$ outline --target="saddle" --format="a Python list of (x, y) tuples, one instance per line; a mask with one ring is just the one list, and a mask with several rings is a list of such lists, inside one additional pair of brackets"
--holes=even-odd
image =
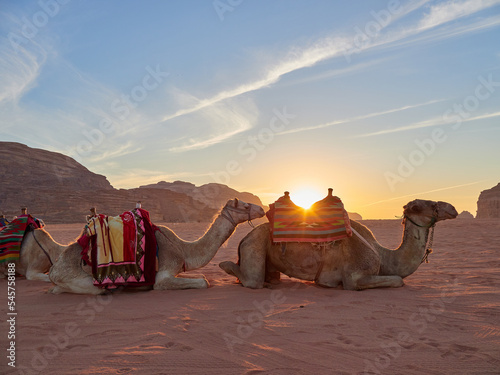
[(157, 267), (157, 246), (155, 234), (156, 226), (151, 223), (148, 211), (141, 208), (135, 208), (134, 210), (125, 212), (121, 215), (115, 217), (98, 214), (89, 217), (81, 237), (77, 241), (82, 247), (82, 259), (91, 266), (95, 286), (111, 289), (121, 286), (139, 286), (154, 285)]
[(340, 198), (333, 196), (333, 189), (329, 189), (328, 196), (322, 200), (315, 203), (307, 210), (296, 205), (291, 200), (288, 191), (274, 203), (270, 204), (270, 209), (266, 214), (270, 224), (271, 239), (274, 243), (291, 242), (312, 242), (316, 243), (325, 242), (330, 242), (352, 236), (352, 231), (349, 218), (347, 213)]
[(13, 220), (5, 226), (0, 229), (0, 263), (6, 262), (10, 262), (18, 260), (20, 256), (20, 251), (25, 234), (34, 229), (42, 228), (44, 225), (43, 221), (28, 214), (24, 215), (21, 215)]

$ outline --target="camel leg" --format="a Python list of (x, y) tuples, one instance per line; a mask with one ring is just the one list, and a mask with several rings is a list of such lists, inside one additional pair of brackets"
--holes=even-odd
[(29, 280), (38, 280), (48, 282), (50, 282), (50, 279), (48, 275), (47, 274), (36, 271), (31, 270), (27, 270), (26, 275), (26, 279)]
[(368, 275), (361, 277), (352, 283), (344, 283), (344, 289), (353, 290), (360, 290), (373, 288), (388, 287), (402, 287), (404, 284), (403, 279), (399, 276), (386, 276)]
[(204, 289), (209, 287), (209, 282), (204, 278), (189, 278), (177, 277), (173, 275), (168, 271), (159, 271), (156, 276), (156, 280), (154, 286), (154, 290), (164, 290), (187, 289)]
[(273, 284), (271, 285), (279, 284), (281, 280), (281, 274), (270, 262), (266, 262), (265, 278), (265, 282), (268, 283)]
[(238, 278), (244, 287), (247, 287), (255, 289), (263, 288), (265, 279), (266, 261), (266, 256), (265, 249), (256, 248), (249, 240), (248, 242), (241, 242), (239, 249), (239, 265), (236, 264), (230, 261), (221, 262), (219, 265), (225, 272)]
[(83, 277), (78, 277), (71, 279), (63, 280), (65, 279), (58, 279), (52, 278), (51, 281), (56, 285), (49, 289), (49, 293), (58, 294), (66, 292), (68, 293), (83, 294), (89, 294), (93, 295), (106, 294), (108, 290), (97, 287), (93, 283), (93, 278), (90, 276)]

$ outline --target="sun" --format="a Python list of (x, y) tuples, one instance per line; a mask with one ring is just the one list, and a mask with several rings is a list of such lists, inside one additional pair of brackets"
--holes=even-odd
[(321, 192), (317, 189), (313, 188), (301, 188), (290, 191), (290, 197), (293, 203), (305, 209), (309, 209), (311, 205), (320, 200), (324, 198), (327, 194)]

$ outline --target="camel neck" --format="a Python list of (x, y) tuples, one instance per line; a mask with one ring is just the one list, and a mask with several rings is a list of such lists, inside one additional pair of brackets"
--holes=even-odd
[(187, 270), (197, 269), (204, 266), (210, 262), (210, 261), (215, 255), (220, 247), (231, 235), (235, 229), (235, 225), (223, 216), (219, 215), (212, 224), (203, 236), (194, 242), (188, 242), (186, 245), (185, 257)]
[(33, 246), (38, 247), (48, 256), (47, 260), (53, 262), (57, 260), (59, 256), (65, 248), (65, 246), (58, 243), (44, 230), (34, 230), (31, 234), (33, 241)]
[(404, 230), (402, 242), (398, 248), (394, 250), (383, 248), (380, 250), (381, 260), (380, 275), (398, 275), (404, 278), (415, 272), (420, 265), (425, 254), (427, 241), (429, 233), (429, 227), (419, 226), (408, 220), (404, 220)]

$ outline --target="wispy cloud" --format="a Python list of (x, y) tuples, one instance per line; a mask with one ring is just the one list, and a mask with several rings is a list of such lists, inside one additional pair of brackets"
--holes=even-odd
[(426, 30), (451, 21), (468, 16), (493, 6), (500, 4), (500, 0), (472, 0), (458, 1), (454, 0), (452, 1), (448, 1), (444, 3), (432, 5), (428, 13), (422, 18), (417, 27), (418, 30)]
[(301, 50), (295, 48), (290, 51), (287, 58), (283, 61), (269, 68), (263, 77), (252, 82), (246, 83), (229, 90), (225, 90), (207, 99), (199, 100), (197, 104), (188, 108), (179, 110), (173, 114), (164, 117), (163, 122), (168, 121), (177, 117), (196, 112), (225, 100), (267, 87), (276, 82), (284, 75), (297, 70), (314, 65), (318, 62), (340, 54), (346, 47), (346, 38), (334, 38), (321, 40), (312, 47)]
[[(222, 101), (264, 88), (276, 83), (285, 75), (297, 70), (313, 66), (320, 62), (339, 56), (350, 49), (355, 48), (359, 51), (383, 47), (387, 47), (404, 39), (449, 22), (456, 19), (468, 16), (498, 4), (500, 0), (469, 0), (458, 3), (451, 1), (430, 7), (429, 12), (423, 16), (419, 22), (415, 25), (384, 34), (377, 35), (373, 39), (361, 47), (354, 46), (354, 36), (329, 37), (318, 40), (314, 45), (306, 48), (292, 47), (286, 58), (272, 66), (268, 67), (262, 78), (240, 85), (232, 89), (224, 90), (208, 98), (199, 100), (195, 104), (179, 110), (170, 115), (163, 117), (162, 121), (165, 122), (181, 116), (196, 112), (216, 104)], [(391, 23), (424, 6), (428, 1), (424, 0), (417, 2), (411, 2), (405, 5), (398, 15), (392, 18), (388, 25), (384, 25), (385, 29)]]
[(276, 134), (280, 135), (289, 134), (320, 129), (329, 127), (353, 122), (367, 119), (390, 114), (407, 110), (424, 106), (430, 105), (436, 103), (441, 102), (445, 99), (438, 99), (412, 105), (409, 105), (397, 108), (390, 109), (385, 111), (377, 112), (359, 116), (343, 119), (333, 121), (307, 127), (297, 128), (284, 131)]
[(353, 64), (349, 66), (342, 68), (336, 69), (332, 69), (328, 71), (317, 74), (312, 75), (306, 78), (294, 80), (289, 83), (281, 86), (308, 84), (317, 81), (322, 81), (330, 79), (336, 77), (343, 76), (355, 73), (361, 71), (365, 71), (377, 65), (379, 65), (390, 60), (387, 58), (381, 58), (357, 64)]
[(8, 102), (17, 104), (24, 94), (34, 87), (42, 69), (47, 60), (51, 46), (46, 46), (25, 38), (20, 37), (21, 33), (21, 22), (5, 13), (2, 22), (5, 22), (3, 28), (10, 31), (6, 35), (0, 37), (0, 105), (4, 104)]
[(478, 184), (487, 180), (480, 180), (474, 182), (463, 184), (445, 187), (431, 190), (422, 192), (418, 192), (401, 196), (378, 201), (363, 206), (361, 207), (366, 207), (375, 205), (392, 201), (399, 200), (405, 198), (420, 197), (426, 194), (428, 194), (436, 192), (443, 191), (460, 188), (464, 187)]
[(143, 147), (134, 146), (136, 145), (132, 141), (128, 141), (126, 144), (120, 145), (110, 150), (105, 150), (100, 153), (94, 153), (88, 157), (88, 161), (94, 163), (101, 162), (101, 161), (119, 157), (139, 152)]
[[(457, 123), (456, 118), (447, 118), (444, 116), (438, 116), (433, 118), (397, 128), (381, 130), (376, 132), (368, 133), (363, 134), (352, 137), (355, 138), (359, 138), (377, 136), (400, 132), (408, 131), (422, 128), (438, 126), (443, 125), (453, 124)], [(493, 113), (488, 113), (475, 116), (465, 119), (461, 119), (461, 122), (464, 123), (486, 119), (500, 117), (500, 112)]]
[[(184, 144), (170, 148), (169, 151), (174, 152), (182, 152), (202, 149), (224, 141), (232, 137), (253, 127), (257, 119), (259, 111), (252, 101), (248, 100), (243, 103), (232, 100), (226, 103), (218, 103), (207, 108), (200, 112), (197, 122), (201, 123), (198, 129), (202, 128), (205, 133), (201, 136), (194, 136)], [(207, 130), (210, 133), (206, 134)]]

